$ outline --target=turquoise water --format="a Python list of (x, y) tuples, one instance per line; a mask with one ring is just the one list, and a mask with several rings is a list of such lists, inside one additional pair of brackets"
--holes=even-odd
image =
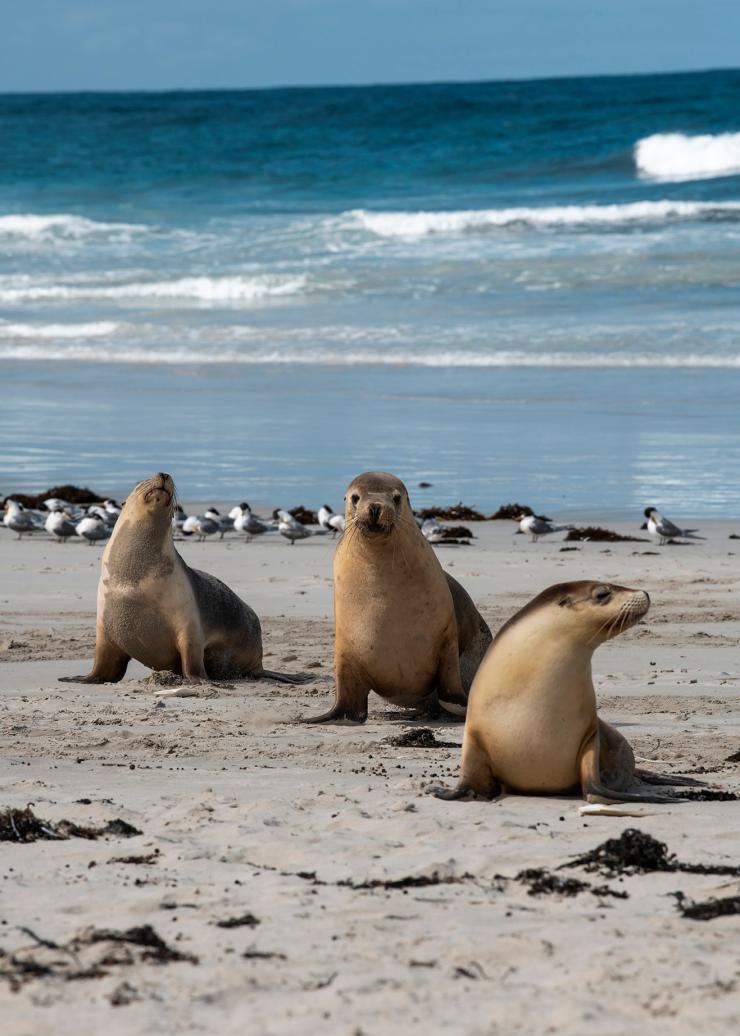
[(740, 72), (519, 83), (158, 94), (0, 97), (0, 375), (2, 382), (0, 493), (69, 480), (119, 492), (152, 468), (171, 468), (184, 497), (249, 497), (312, 504), (338, 499), (345, 483), (360, 468), (384, 466), (408, 479), (433, 481), (435, 500), (464, 499), (488, 508), (517, 497), (539, 508), (626, 516), (653, 502), (674, 515), (739, 515), (740, 369)]

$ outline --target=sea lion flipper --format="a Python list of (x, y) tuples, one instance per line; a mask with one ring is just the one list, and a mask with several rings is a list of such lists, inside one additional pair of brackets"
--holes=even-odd
[(314, 677), (308, 674), (300, 673), (294, 674), (282, 673), (275, 671), (264, 669), (256, 675), (260, 678), (269, 679), (286, 684), (295, 685), (307, 683), (312, 681)]
[(88, 675), (64, 677), (57, 678), (61, 682), (96, 684), (119, 682), (125, 674), (130, 657), (107, 638), (101, 626), (98, 625), (96, 636), (95, 656), (93, 668)]
[(443, 786), (430, 786), (427, 790), (437, 798), (447, 801), (488, 801), (500, 797), (500, 791), (493, 794), (481, 794), (468, 784), (460, 782), (456, 787), (451, 789)]
[(334, 706), (327, 713), (303, 721), (309, 723), (345, 722), (360, 724), (366, 722), (370, 688), (360, 672), (343, 654), (336, 657), (336, 697)]
[[(684, 800), (668, 793), (662, 794), (649, 790), (643, 790), (633, 785), (621, 790), (610, 788), (603, 783), (600, 768), (599, 737), (597, 729), (583, 747), (579, 764), (582, 792), (585, 802), (592, 803), (631, 802), (676, 804)], [(620, 771), (619, 775), (629, 783), (631, 775)]]

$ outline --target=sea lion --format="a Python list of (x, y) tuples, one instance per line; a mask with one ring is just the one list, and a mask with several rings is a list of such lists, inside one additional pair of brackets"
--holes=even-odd
[(633, 751), (623, 735), (598, 717), (590, 663), (594, 650), (643, 618), (651, 605), (647, 592), (593, 581), (580, 581), (553, 585), (533, 599), (501, 628), (482, 662), (471, 688), (462, 748), (461, 775), (456, 789), (431, 788), (439, 798), (453, 799), (475, 797), (494, 798), (506, 790), (537, 794), (558, 794), (579, 788), (587, 801), (671, 802), (675, 798), (646, 789), (640, 780), (655, 784), (691, 784), (697, 782), (636, 772)]
[(491, 632), (463, 587), (443, 570), (433, 550), (417, 526), (404, 483), (390, 473), (372, 472), (360, 475), (349, 485), (345, 499), (345, 528), (335, 552), (334, 571), (336, 701), (331, 710), (306, 722), (365, 722), (371, 689), (396, 706), (416, 708), (420, 713), (437, 714), (440, 706), (452, 712), (464, 713), (473, 676), (491, 640)]
[(261, 627), (256, 613), (219, 579), (188, 566), (174, 547), (172, 521), (176, 505), (174, 481), (168, 474), (161, 472), (138, 484), (130, 493), (103, 554), (98, 590), (95, 659), (92, 671), (86, 676), (60, 678), (67, 682), (101, 683), (121, 681), (131, 657), (154, 670), (172, 670), (192, 684), (218, 678), (267, 677), (289, 683), (303, 682), (304, 677), (274, 673), (263, 669)]

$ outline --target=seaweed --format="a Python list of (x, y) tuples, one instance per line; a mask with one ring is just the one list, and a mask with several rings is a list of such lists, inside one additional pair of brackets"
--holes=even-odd
[(525, 515), (529, 516), (535, 513), (529, 506), (516, 503), (512, 503), (499, 506), (497, 511), (490, 516), (490, 520), (512, 520), (520, 518), (520, 516)]
[(9, 494), (5, 499), (12, 499), (20, 503), (27, 508), (44, 510), (44, 500), (51, 498), (59, 498), (71, 504), (87, 505), (101, 502), (105, 497), (85, 487), (79, 487), (72, 485), (53, 486), (47, 490), (38, 494)]
[(528, 886), (528, 894), (533, 896), (545, 894), (556, 894), (571, 897), (587, 891), (594, 895), (601, 897), (608, 896), (623, 899), (629, 898), (628, 893), (624, 891), (616, 891), (604, 885), (600, 886), (593, 886), (589, 883), (572, 877), (563, 878), (549, 871), (545, 868), (532, 868), (519, 872), (516, 876), (515, 880)]
[(571, 529), (567, 534), (565, 538), (565, 542), (581, 542), (585, 541), (594, 542), (651, 542), (643, 538), (625, 536), (612, 531), (598, 527), (587, 526), (589, 527), (575, 528)]
[(482, 521), (486, 520), (486, 516), (480, 512), (460, 502), (458, 504), (448, 507), (430, 507), (416, 512), (423, 520), (434, 518), (451, 521)]
[(225, 929), (229, 929), (247, 926), (248, 927), (255, 927), (261, 923), (259, 919), (249, 911), (239, 917), (234, 917), (221, 920), (215, 922), (216, 926)]
[(729, 865), (693, 864), (679, 861), (674, 854), (668, 852), (667, 846), (650, 835), (633, 828), (625, 830), (619, 838), (609, 839), (592, 850), (561, 865), (558, 869), (568, 866), (583, 866), (587, 870), (600, 872), (610, 876), (661, 871), (736, 876), (740, 876), (740, 866)]
[(444, 741), (438, 741), (432, 729), (427, 727), (418, 727), (406, 731), (401, 734), (385, 739), (387, 744), (399, 747), (442, 748), (457, 748), (461, 747), (457, 743)]
[(29, 805), (24, 809), (8, 808), (0, 811), (0, 841), (23, 843), (29, 843), (41, 840), (66, 840), (74, 837), (94, 840), (105, 835), (109, 835), (126, 838), (141, 834), (141, 831), (121, 819), (109, 820), (103, 828), (96, 828), (80, 825), (68, 820), (54, 822), (43, 820), (35, 815)]
[[(11, 953), (0, 952), (0, 977), (8, 981), (11, 991), (16, 992), (31, 980), (49, 977), (72, 981), (105, 977), (112, 968), (144, 962), (161, 965), (177, 962), (199, 963), (197, 956), (182, 952), (168, 945), (150, 925), (141, 925), (126, 930), (87, 928), (62, 945), (39, 936), (28, 928), (20, 929), (33, 940), (33, 946), (23, 948)], [(121, 998), (118, 1003), (129, 1002)]]
[(682, 892), (676, 892), (675, 896), (677, 901), (677, 906), (683, 917), (695, 920), (709, 921), (721, 916), (740, 915), (740, 896), (733, 896), (721, 898), (711, 898), (705, 901), (696, 902), (688, 901)]
[(319, 525), (317, 512), (311, 510), (301, 505), (296, 506), (287, 512), (300, 524), (305, 525)]

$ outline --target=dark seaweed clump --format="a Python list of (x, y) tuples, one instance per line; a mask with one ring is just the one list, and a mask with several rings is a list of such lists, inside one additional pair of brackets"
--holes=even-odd
[(445, 539), (449, 540), (470, 539), (474, 538), (472, 533), (466, 526), (448, 526), (443, 529)]
[(600, 527), (590, 527), (574, 528), (569, 531), (565, 538), (566, 541), (614, 542), (649, 542), (647, 539), (621, 535), (613, 531), (604, 529)]
[(516, 503), (501, 505), (496, 512), (491, 515), (491, 520), (513, 520), (518, 518), (523, 515), (532, 515), (535, 513), (529, 506)]
[(39, 840), (65, 840), (76, 837), (93, 840), (106, 835), (128, 838), (143, 833), (123, 820), (118, 819), (110, 820), (102, 829), (85, 826), (66, 820), (56, 822), (46, 821), (38, 818), (29, 806), (24, 809), (9, 808), (0, 811), (0, 841), (23, 843), (30, 843)]
[(149, 924), (124, 930), (87, 928), (66, 943), (59, 944), (39, 936), (27, 928), (20, 929), (33, 940), (35, 945), (10, 953), (0, 950), (0, 977), (8, 981), (11, 991), (16, 992), (33, 979), (52, 977), (72, 981), (105, 977), (112, 968), (144, 962), (160, 965), (183, 961), (198, 964), (198, 958), (170, 947)]
[(6, 499), (14, 499), (25, 507), (35, 509), (44, 509), (44, 500), (54, 497), (64, 500), (71, 504), (91, 504), (98, 503), (103, 500), (104, 496), (85, 487), (79, 487), (71, 485), (54, 486), (37, 495), (21, 494), (10, 494)]
[(460, 746), (454, 742), (438, 741), (432, 729), (427, 727), (419, 727), (408, 730), (403, 733), (386, 739), (387, 744), (399, 747), (442, 748), (452, 747), (455, 748)]
[(695, 920), (709, 921), (721, 916), (740, 915), (740, 896), (734, 896), (697, 902), (689, 902), (682, 892), (676, 893), (677, 905), (683, 917)]
[(740, 866), (693, 864), (679, 861), (673, 853), (669, 854), (666, 844), (636, 829), (629, 828), (625, 830), (619, 838), (610, 839), (588, 852), (561, 866), (582, 866), (589, 870), (612, 875), (643, 873), (661, 871), (740, 876)]
[(606, 886), (593, 886), (589, 883), (572, 877), (564, 878), (551, 872), (544, 868), (531, 868), (518, 873), (515, 880), (528, 886), (528, 894), (533, 896), (545, 894), (557, 894), (572, 897), (586, 891), (601, 897), (608, 896), (624, 899), (628, 898), (628, 893), (623, 891), (615, 891)]
[(430, 507), (416, 512), (423, 520), (434, 518), (450, 521), (482, 521), (486, 520), (485, 515), (478, 511), (460, 502), (458, 504), (448, 507)]
[(231, 929), (239, 927), (255, 927), (261, 923), (259, 919), (249, 911), (241, 916), (229, 918), (215, 922), (217, 927), (227, 929)]

